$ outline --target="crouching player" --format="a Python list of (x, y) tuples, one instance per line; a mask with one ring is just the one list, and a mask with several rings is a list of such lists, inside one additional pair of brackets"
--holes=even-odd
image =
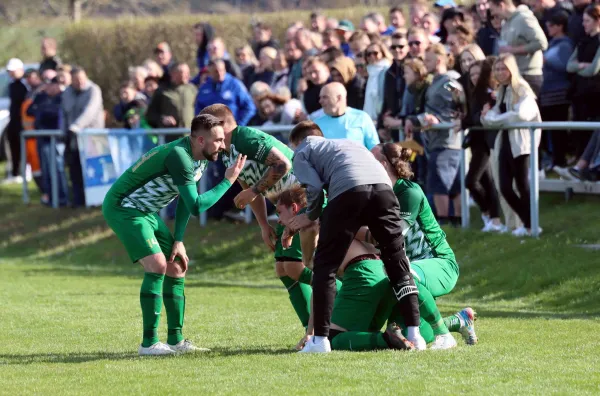
[[(182, 335), (185, 308), (184, 279), (187, 271), (188, 259), (183, 242), (183, 235), (191, 214), (197, 216), (219, 200), (237, 178), (245, 163), (245, 157), (239, 156), (225, 174), (225, 179), (211, 190), (199, 196), (197, 185), (209, 161), (215, 161), (224, 147), (223, 123), (215, 117), (201, 114), (192, 121), (191, 134), (168, 144), (159, 146), (146, 153), (113, 184), (103, 202), (102, 211), (107, 223), (125, 247), (131, 260), (142, 265), (145, 272), (140, 292), (140, 300), (143, 322), (143, 340), (139, 350), (139, 355), (165, 355), (180, 352), (207, 351), (195, 346)], [(179, 194), (173, 235), (157, 213), (169, 204)], [(163, 303), (167, 314), (168, 333), (167, 344), (160, 343), (157, 332)]]

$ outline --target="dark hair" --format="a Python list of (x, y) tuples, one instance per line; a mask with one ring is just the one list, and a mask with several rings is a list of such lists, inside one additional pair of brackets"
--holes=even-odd
[(487, 58), (482, 61), (477, 61), (472, 64), (469, 70), (474, 67), (480, 67), (480, 75), (477, 84), (472, 89), (470, 93), (473, 99), (472, 103), (483, 106), (489, 99), (489, 89), (495, 89), (497, 84), (497, 83), (493, 75), (493, 65), (495, 61), (495, 58)]
[(230, 108), (223, 104), (214, 104), (204, 108), (200, 111), (199, 115), (210, 115), (216, 117), (224, 122), (226, 122), (228, 118), (235, 121), (235, 118)]
[(395, 172), (400, 179), (409, 179), (413, 177), (414, 173), (413, 173), (409, 162), (413, 152), (412, 149), (404, 147), (397, 143), (386, 143), (378, 145), (381, 147), (381, 151), (387, 162), (394, 168)]
[(79, 66), (73, 66), (70, 72), (71, 75), (75, 75), (79, 73), (86, 73), (85, 69), (83, 67)]
[(176, 70), (180, 67), (184, 66), (188, 66), (187, 63), (183, 62), (175, 62), (169, 66), (169, 73), (171, 73)]
[(388, 14), (391, 14), (397, 12), (401, 12), (399, 13), (404, 14), (402, 7), (398, 5), (399, 6), (395, 6), (391, 7)]
[(567, 32), (568, 23), (569, 19), (569, 14), (567, 11), (563, 10), (555, 10), (557, 11), (553, 12), (547, 22), (552, 24), (553, 25), (562, 27), (563, 33)]
[(132, 89), (136, 89), (135, 85), (131, 80), (127, 80), (127, 81), (122, 82), (120, 86), (120, 90), (123, 89), (127, 89), (131, 88)]
[(585, 8), (584, 13), (586, 14), (593, 19), (597, 21), (600, 20), (600, 5), (598, 4), (591, 4)]
[(279, 205), (284, 205), (282, 206), (289, 207), (295, 203), (301, 207), (305, 207), (307, 205), (306, 190), (299, 185), (295, 185), (290, 188), (283, 191), (277, 194), (272, 195), (268, 197), (271, 202), (275, 202)]
[(293, 128), (289, 136), (289, 140), (292, 144), (297, 145), (304, 140), (307, 136), (318, 136), (323, 137), (323, 133), (318, 125), (312, 121), (307, 120), (299, 123)]
[(149, 76), (147, 77), (146, 77), (144, 81), (145, 83), (151, 81), (156, 82), (157, 84), (161, 81), (160, 80), (158, 77), (154, 76)]
[(344, 53), (340, 48), (334, 47), (330, 47), (321, 52), (322, 53), (318, 57), (327, 64), (328, 64), (338, 59), (345, 57)]
[(201, 132), (209, 131), (213, 128), (219, 126), (223, 126), (223, 121), (216, 117), (212, 115), (208, 114), (201, 114), (197, 116), (192, 120), (191, 129), (191, 133), (192, 137), (197, 137)]
[(460, 18), (463, 23), (465, 19), (463, 12), (456, 8), (449, 8), (443, 11), (440, 23), (440, 30), (438, 35), (444, 45), (449, 34), (448, 30), (444, 27), (444, 23), (446, 20), (453, 19), (456, 17)]

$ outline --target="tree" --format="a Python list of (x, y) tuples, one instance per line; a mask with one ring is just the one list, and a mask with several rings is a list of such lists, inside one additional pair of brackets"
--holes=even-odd
[(82, 1), (80, 0), (69, 0), (69, 15), (71, 19), (73, 22), (77, 22), (81, 20), (81, 11)]

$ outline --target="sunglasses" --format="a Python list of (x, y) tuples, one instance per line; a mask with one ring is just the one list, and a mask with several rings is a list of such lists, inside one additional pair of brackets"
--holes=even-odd
[(370, 52), (366, 52), (365, 54), (367, 57), (372, 56), (376, 56), (380, 54), (380, 52), (378, 51), (368, 51)]
[(391, 48), (389, 49), (394, 50), (401, 50), (406, 46), (404, 45), (393, 45), (389, 47)]
[(420, 46), (421, 44), (421, 42), (419, 41), (411, 41), (407, 44), (409, 44), (409, 47), (416, 46)]

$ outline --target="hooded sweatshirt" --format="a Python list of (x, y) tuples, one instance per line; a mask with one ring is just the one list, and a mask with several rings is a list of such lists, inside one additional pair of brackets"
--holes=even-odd
[(548, 42), (544, 33), (537, 19), (531, 10), (526, 5), (519, 5), (512, 15), (510, 15), (502, 27), (500, 39), (510, 46), (514, 47), (525, 46), (526, 54), (515, 55), (519, 70), (522, 75), (542, 75), (543, 61), (543, 52), (548, 48)]
[(362, 109), (364, 105), (364, 94), (365, 82), (356, 72), (356, 67), (353, 60), (348, 57), (342, 57), (332, 62), (331, 69), (337, 70), (343, 78), (345, 87), (347, 91), (347, 106), (357, 109)]

